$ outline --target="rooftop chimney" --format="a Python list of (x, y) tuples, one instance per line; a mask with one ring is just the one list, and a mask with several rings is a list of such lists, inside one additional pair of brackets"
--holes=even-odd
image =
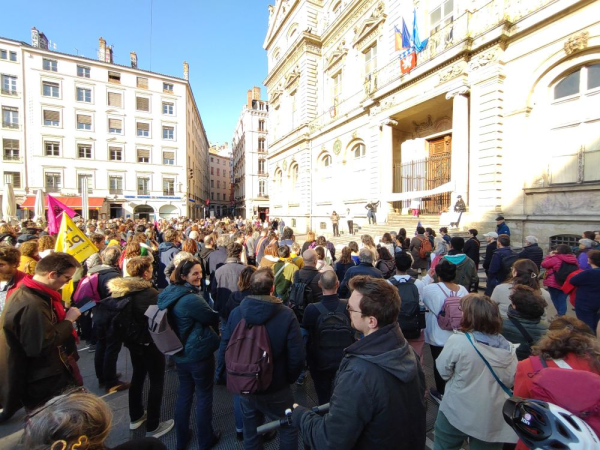
[(44, 33), (37, 30), (37, 28), (33, 27), (32, 26), (31, 33), (31, 43), (32, 47), (40, 48), (44, 49), (48, 49), (48, 40)]
[(98, 60), (109, 63), (113, 63), (113, 48), (112, 46), (108, 46), (107, 47), (106, 42), (101, 36), (99, 39)]
[(132, 68), (136, 68), (138, 67), (138, 63), (137, 56), (136, 52), (130, 52), (130, 56), (131, 66)]
[(252, 109), (253, 92), (252, 90), (248, 90), (247, 93), (247, 105), (249, 109)]
[(189, 65), (185, 60), (183, 63), (183, 76), (185, 80), (189, 80)]
[(253, 100), (260, 100), (261, 94), (261, 88), (255, 86), (253, 89), (253, 94), (252, 92)]

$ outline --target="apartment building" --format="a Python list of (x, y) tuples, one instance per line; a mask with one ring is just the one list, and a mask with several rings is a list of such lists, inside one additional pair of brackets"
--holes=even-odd
[(212, 145), (209, 152), (210, 182), (210, 191), (209, 214), (213, 217), (219, 218), (233, 215), (232, 208), (233, 210), (232, 169), (232, 158), (228, 143), (221, 145)]
[[(4, 152), (3, 171), (6, 180), (9, 165), (14, 173), (21, 170), (21, 188), (15, 189), (22, 210), (33, 208), (37, 188), (56, 196), (77, 211), (81, 209), (81, 190), (83, 180), (87, 178), (91, 217), (103, 218), (124, 217), (138, 218), (203, 217), (202, 203), (208, 196), (208, 141), (189, 81), (189, 65), (184, 62), (182, 78), (147, 71), (139, 68), (136, 52), (130, 52), (130, 66), (114, 64), (112, 48), (103, 38), (99, 39), (98, 60), (60, 53), (48, 48), (47, 38), (34, 27), (31, 34), (31, 45), (6, 39), (0, 40), (0, 45), (16, 49), (17, 61), (8, 61), (21, 68), (15, 84), (17, 95), (1, 96), (3, 110), (13, 108), (14, 103), (21, 102), (15, 128), (2, 129)], [(18, 147), (18, 156), (9, 149)]]
[[(268, 135), (271, 215), (284, 218), (287, 224), (297, 217), (300, 230), (330, 226), (329, 213), (350, 210), (358, 224), (366, 222), (365, 203), (380, 200), (378, 222), (407, 211), (412, 199), (420, 200), (422, 213), (441, 216), (453, 207), (459, 194), (466, 203), (468, 211), (462, 216), (461, 227), (493, 230), (498, 213), (507, 217), (515, 243), (528, 234), (535, 234), (544, 248), (564, 241), (575, 245), (582, 231), (596, 229), (600, 206), (600, 125), (600, 3), (588, 0), (423, 0), (415, 3), (398, 0), (278, 0), (269, 10), (269, 24), (264, 44), (268, 61), (268, 74), (264, 82), (268, 90), (271, 124)], [(418, 37), (426, 45), (407, 58), (396, 44), (396, 29), (402, 30), (403, 20), (412, 36), (414, 18), (418, 26)]]
[(268, 123), (268, 102), (261, 100), (261, 90), (259, 86), (247, 91), (247, 100), (238, 120), (232, 141), (232, 152), (234, 176), (234, 187), (235, 215), (244, 218), (258, 217), (263, 221), (268, 219), (269, 211), (268, 177), (267, 164), (268, 147), (267, 143)]

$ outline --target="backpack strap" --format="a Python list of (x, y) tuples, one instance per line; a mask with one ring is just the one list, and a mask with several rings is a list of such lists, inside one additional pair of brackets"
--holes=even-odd
[(320, 315), (327, 315), (330, 311), (320, 302), (316, 302), (318, 303), (314, 303), (314, 305), (317, 309), (319, 311)]
[(518, 319), (509, 315), (508, 318), (517, 328), (522, 335), (526, 340), (529, 346), (530, 346), (534, 343), (534, 339), (531, 336), (523, 326)]
[(469, 333), (465, 333), (465, 335), (477, 353), (481, 358), (495, 379), (503, 390), (509, 397), (513, 397), (513, 391), (508, 388), (498, 377), (489, 363), (486, 359), (479, 351), (473, 342)]
[(274, 278), (274, 280), (276, 280), (278, 276), (282, 273), (285, 268), (289, 263), (285, 262), (284, 262), (283, 266), (278, 271), (275, 275)]
[(341, 299), (335, 311), (337, 313), (345, 313), (347, 306), (347, 302)]

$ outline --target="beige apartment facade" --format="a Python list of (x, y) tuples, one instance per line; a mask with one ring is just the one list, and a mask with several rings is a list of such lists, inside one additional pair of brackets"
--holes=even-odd
[[(486, 1), (434, 0), (413, 2), (362, 0), (323, 1), (279, 0), (271, 10), (265, 46), (269, 68), (266, 80), (270, 104), (269, 163), (271, 213), (302, 230), (320, 227), (334, 210), (342, 214), (349, 209), (359, 223), (366, 221), (364, 205), (370, 201), (381, 201), (377, 221), (381, 222), (391, 214), (407, 213), (411, 201), (417, 198), (424, 213), (440, 214), (452, 208), (459, 194), (468, 206), (460, 226), (492, 229), (496, 215), (504, 214), (517, 240), (534, 233), (543, 245), (571, 239), (588, 229), (598, 229), (600, 206), (597, 193), (600, 188), (600, 3), (570, 0), (490, 0)], [(402, 28), (403, 17), (411, 32), (415, 6), (420, 39), (430, 39), (423, 51), (417, 54), (415, 67), (408, 74), (401, 74), (399, 54), (394, 45), (394, 27)]]
[(221, 218), (232, 215), (231, 210), (234, 205), (232, 203), (232, 191), (231, 189), (232, 183), (231, 179), (232, 175), (232, 158), (228, 144), (222, 145), (212, 145), (209, 151), (210, 185), (210, 201), (208, 206), (208, 210), (211, 217)]

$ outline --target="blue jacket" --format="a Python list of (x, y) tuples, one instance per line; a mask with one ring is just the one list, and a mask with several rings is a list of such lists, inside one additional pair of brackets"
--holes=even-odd
[(358, 275), (367, 275), (376, 278), (383, 278), (383, 275), (381, 271), (373, 266), (372, 264), (362, 262), (354, 267), (349, 268), (346, 272), (343, 280), (340, 285), (339, 290), (338, 289), (340, 298), (349, 298), (350, 294), (348, 284), (351, 278)]
[(175, 363), (192, 363), (201, 361), (211, 357), (220, 344), (219, 337), (210, 327), (218, 325), (219, 319), (218, 313), (212, 310), (196, 288), (190, 285), (179, 285), (171, 284), (158, 295), (158, 307), (162, 310), (169, 308), (169, 314), (170, 322), (177, 334), (185, 345), (182, 351), (173, 356)]
[(575, 275), (570, 279), (570, 283), (577, 288), (576, 295), (576, 304), (589, 306), (595, 306), (596, 308), (600, 308), (600, 269), (596, 269), (592, 268), (579, 273)]
[(269, 340), (273, 357), (273, 375), (271, 385), (263, 394), (272, 393), (279, 391), (296, 381), (305, 365), (305, 351), (298, 321), (293, 311), (284, 305), (281, 300), (274, 297), (263, 295), (250, 295), (244, 299), (240, 305), (232, 311), (222, 336), (222, 340), (227, 344), (239, 322), (245, 317), (247, 324), (260, 325), (265, 325)]
[(510, 236), (510, 230), (508, 226), (505, 222), (500, 223), (502, 224), (497, 225), (497, 231), (496, 231), (498, 235), (503, 234), (505, 234)]
[(503, 264), (503, 259), (513, 253), (510, 247), (503, 247), (496, 250), (493, 255), (487, 275), (487, 282), (485, 294), (490, 296), (496, 286), (504, 282), (508, 275), (505, 270)]
[(158, 248), (159, 254), (158, 269), (158, 273), (157, 284), (159, 288), (164, 288), (170, 284), (166, 277), (165, 272), (166, 267), (171, 263), (174, 257), (181, 250), (171, 242), (162, 242)]

